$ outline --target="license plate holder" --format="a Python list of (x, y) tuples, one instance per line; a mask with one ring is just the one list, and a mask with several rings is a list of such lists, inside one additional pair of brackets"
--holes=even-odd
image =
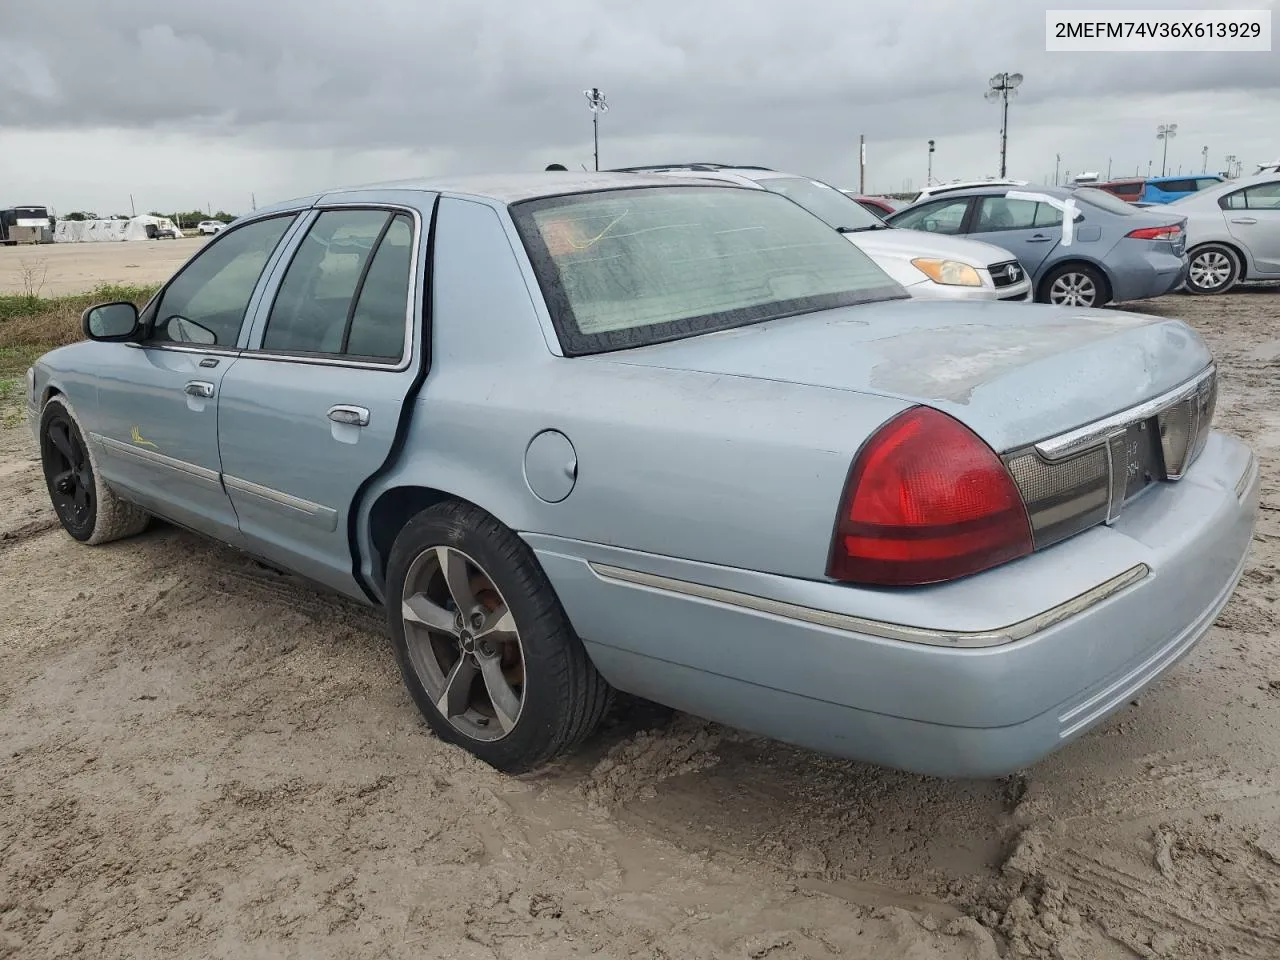
[(1123, 447), (1125, 462), (1125, 501), (1134, 496), (1151, 484), (1164, 479), (1165, 475), (1158, 423), (1154, 418), (1128, 425), (1124, 438)]

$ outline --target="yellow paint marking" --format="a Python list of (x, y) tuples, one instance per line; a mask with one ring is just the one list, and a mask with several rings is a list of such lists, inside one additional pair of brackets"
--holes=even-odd
[(131, 428), (131, 439), (134, 444), (158, 449), (158, 446), (153, 442), (142, 437), (139, 429), (136, 425)]

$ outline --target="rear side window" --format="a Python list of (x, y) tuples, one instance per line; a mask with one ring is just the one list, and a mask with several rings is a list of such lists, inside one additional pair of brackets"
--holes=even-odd
[(412, 252), (412, 222), (409, 216), (376, 209), (329, 210), (320, 214), (298, 248), (281, 283), (264, 332), (262, 349), (274, 352), (350, 356), (397, 361), (403, 353)]
[(537, 199), (513, 205), (510, 211), (534, 266), (565, 353), (572, 355), (639, 346), (802, 313), (906, 296), (905, 291), (842, 235), (792, 201), (763, 190), (731, 188), (649, 187)]
[(1152, 184), (1155, 188), (1161, 191), (1170, 193), (1193, 192), (1196, 190), (1196, 181), (1192, 180), (1174, 180)]
[(1023, 199), (1008, 199), (1002, 196), (987, 196), (980, 199), (978, 217), (974, 232), (982, 233), (1057, 226), (1062, 224), (1062, 212), (1051, 204)]
[(1220, 200), (1220, 206), (1227, 209), (1276, 210), (1280, 209), (1280, 181), (1272, 183), (1258, 184), (1229, 194)]

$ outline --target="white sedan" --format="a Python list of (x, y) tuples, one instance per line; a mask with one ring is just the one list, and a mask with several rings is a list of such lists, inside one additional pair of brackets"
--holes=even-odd
[(1280, 280), (1280, 173), (1272, 172), (1227, 182), (1192, 194), (1169, 205), (1170, 212), (1186, 216), (1187, 248), (1189, 252), (1189, 268), (1185, 289), (1190, 293), (1208, 295), (1224, 293), (1243, 280)]

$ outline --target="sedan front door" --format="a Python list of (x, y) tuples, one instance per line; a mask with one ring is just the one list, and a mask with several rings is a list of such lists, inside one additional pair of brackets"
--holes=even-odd
[(233, 507), (222, 485), (218, 441), (218, 393), (223, 377), (235, 362), (247, 312), (267, 266), (296, 216), (289, 214), (250, 223), (218, 235), (168, 283), (143, 312), (144, 336), (138, 343), (104, 345), (98, 386), (97, 442), (104, 479), (130, 498), (161, 516), (232, 543), (239, 539)]
[(1280, 179), (1274, 182), (1257, 184), (1227, 195), (1224, 199), (1224, 214), (1229, 231), (1251, 254), (1259, 276), (1280, 276)]
[(989, 243), (1008, 250), (1016, 257), (1029, 275), (1034, 276), (1045, 261), (1062, 240), (1063, 213), (1050, 203), (1021, 199), (1010, 199), (1002, 195), (978, 197), (977, 206), (968, 235), (973, 239)]
[(416, 192), (410, 204), (320, 209), (310, 219), (287, 264), (283, 262), (272, 272), (271, 289), (257, 313), (250, 345), (222, 379), (220, 407), (220, 450), (226, 488), (236, 510), (246, 549), (339, 591), (361, 597), (355, 577), (350, 534), (351, 506), (362, 486), (390, 457), (406, 400), (418, 376), (425, 264), (424, 223), (429, 222), (434, 195)]

